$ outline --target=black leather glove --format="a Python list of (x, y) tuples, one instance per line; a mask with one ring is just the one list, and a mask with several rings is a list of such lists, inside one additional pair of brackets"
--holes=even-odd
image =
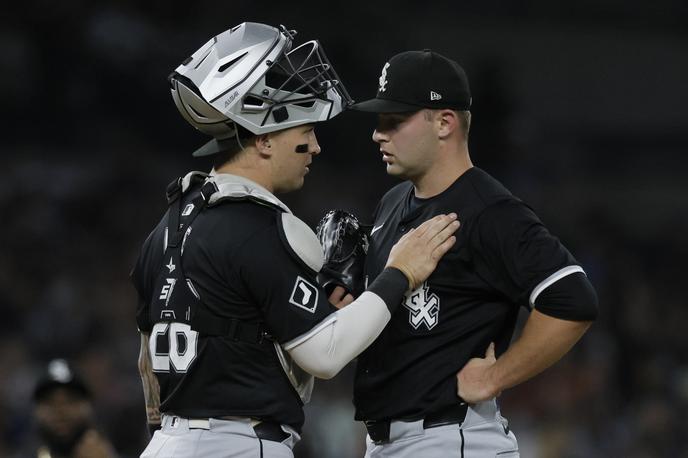
[(329, 295), (337, 285), (341, 286), (356, 297), (362, 293), (365, 289), (364, 269), (365, 265), (365, 258), (368, 248), (368, 240), (369, 226), (362, 225), (354, 215), (342, 210), (331, 210), (319, 222), (316, 232), (324, 251), (325, 259), (323, 267), (318, 275), (318, 281)]

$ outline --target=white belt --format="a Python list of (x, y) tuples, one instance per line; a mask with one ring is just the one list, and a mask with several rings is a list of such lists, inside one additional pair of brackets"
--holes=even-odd
[(209, 419), (189, 419), (188, 422), (188, 428), (191, 429), (202, 429), (209, 430), (210, 428), (210, 423)]
[[(178, 418), (181, 420), (186, 420), (188, 425), (188, 429), (199, 429), (210, 430), (210, 418), (196, 419), (188, 419), (181, 417), (172, 416), (172, 424), (176, 423), (175, 422), (174, 417)], [(220, 421), (231, 421), (248, 422), (251, 427), (254, 427), (262, 422), (256, 419), (244, 417), (225, 417), (223, 418), (218, 418), (213, 420)]]

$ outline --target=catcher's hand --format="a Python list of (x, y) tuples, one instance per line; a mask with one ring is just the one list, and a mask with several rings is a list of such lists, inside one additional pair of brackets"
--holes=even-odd
[(362, 225), (354, 215), (342, 210), (331, 210), (319, 222), (316, 232), (324, 251), (325, 259), (323, 267), (318, 275), (318, 283), (324, 287), (327, 293), (331, 294), (336, 286), (341, 286), (356, 297), (365, 290), (364, 271), (365, 258), (368, 248), (368, 232), (367, 227)]
[(426, 221), (416, 228), (409, 230), (391, 249), (386, 266), (396, 268), (405, 274), (409, 282), (409, 290), (415, 290), (432, 274), (440, 260), (455, 243), (457, 238), (453, 235), (458, 229), (460, 224), (455, 213), (448, 215), (438, 215)]

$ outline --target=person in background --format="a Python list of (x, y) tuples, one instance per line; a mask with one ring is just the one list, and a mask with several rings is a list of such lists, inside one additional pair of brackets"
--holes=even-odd
[(97, 429), (95, 424), (91, 392), (82, 379), (65, 359), (55, 359), (49, 363), (44, 373), (38, 380), (33, 393), (34, 408), (33, 415), (37, 431), (36, 444), (30, 448), (30, 456), (40, 458), (108, 458), (116, 456), (114, 448), (107, 438)]

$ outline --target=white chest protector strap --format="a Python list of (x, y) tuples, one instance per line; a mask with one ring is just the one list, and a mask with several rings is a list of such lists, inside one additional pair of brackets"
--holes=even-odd
[[(210, 175), (199, 172), (191, 172), (184, 177), (181, 182), (183, 193), (187, 190), (194, 179), (205, 177), (207, 182), (214, 183), (217, 191), (210, 196), (207, 206), (211, 207), (227, 200), (250, 200), (258, 204), (270, 206), (281, 211), (278, 225), (280, 236), (285, 246), (292, 256), (315, 273), (319, 272), (324, 262), (324, 256), (322, 248), (316, 235), (308, 225), (294, 215), (288, 207), (270, 192), (256, 183), (244, 177), (228, 174), (218, 174), (213, 171)], [(304, 403), (309, 402), (313, 386), (313, 376), (301, 369), (281, 346), (275, 342), (274, 346), (279, 360), (286, 375)]]
[(209, 175), (201, 172), (193, 171), (181, 179), (182, 193), (186, 192), (193, 180), (201, 177), (215, 184), (217, 191), (209, 197), (208, 206), (216, 205), (225, 200), (249, 200), (281, 210), (281, 217), (278, 226), (282, 239), (290, 253), (316, 273), (320, 271), (324, 262), (324, 254), (318, 238), (309, 226), (293, 214), (289, 208), (275, 196), (266, 189), (251, 180), (240, 176), (228, 174), (217, 174), (213, 172)]

